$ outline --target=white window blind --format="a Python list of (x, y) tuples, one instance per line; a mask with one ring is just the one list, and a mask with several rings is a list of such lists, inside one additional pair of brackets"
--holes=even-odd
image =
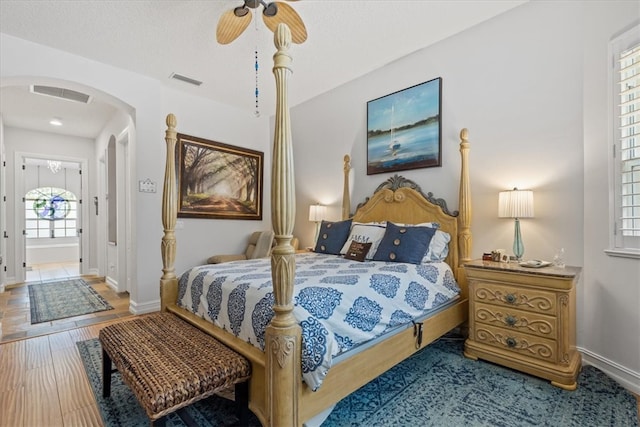
[(619, 65), (619, 120), (618, 124), (620, 129), (619, 142), (620, 181), (620, 207), (619, 232), (624, 236), (640, 236), (640, 44), (624, 51), (620, 54)]
[(610, 75), (611, 93), (611, 114), (613, 153), (611, 167), (611, 193), (611, 219), (612, 223), (611, 248), (606, 251), (610, 255), (640, 257), (640, 26), (637, 25), (610, 42), (610, 51), (613, 67)]

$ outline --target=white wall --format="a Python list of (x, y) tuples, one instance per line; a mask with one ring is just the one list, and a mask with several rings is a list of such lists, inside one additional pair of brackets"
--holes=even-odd
[(636, 2), (615, 2), (615, 7), (609, 2), (585, 2), (585, 25), (584, 49), (584, 102), (583, 115), (584, 137), (584, 254), (583, 287), (579, 294), (581, 305), (579, 324), (580, 345), (583, 347), (586, 361), (601, 366), (615, 365), (607, 371), (623, 382), (635, 382), (635, 392), (640, 394), (640, 260), (608, 256), (602, 251), (609, 248), (609, 204), (610, 174), (608, 162), (611, 156), (612, 138), (612, 125), (608, 119), (610, 105), (608, 101), (608, 95), (612, 89), (609, 83), (610, 62), (604, 60), (608, 55), (608, 42), (630, 27), (631, 23), (640, 24), (640, 4)]
[[(534, 189), (536, 218), (521, 220), (526, 258), (551, 259), (557, 247), (565, 247), (567, 264), (585, 266), (578, 290), (578, 344), (584, 352), (595, 354), (588, 361), (607, 369), (627, 386), (639, 392), (640, 350), (638, 295), (638, 260), (618, 260), (602, 255), (608, 244), (606, 231), (608, 203), (606, 131), (607, 127), (605, 73), (607, 63), (606, 44), (613, 33), (639, 17), (636, 2), (535, 1), (525, 4), (455, 36), (403, 58), (292, 109), (298, 205), (296, 233), (305, 245), (310, 245), (315, 227), (307, 219), (308, 205), (317, 201), (330, 205), (332, 219), (340, 218), (343, 154), (351, 154), (354, 171), (353, 208), (392, 174), (366, 176), (366, 102), (376, 98), (437, 77), (443, 77), (442, 108), (443, 134), (441, 167), (400, 172), (437, 196), (447, 199), (451, 209), (458, 209), (459, 156), (458, 147), (460, 128), (469, 128), (472, 205), (473, 257), (497, 247), (512, 249), (514, 221), (497, 218), (497, 192), (515, 187)], [(592, 170), (586, 161), (596, 163), (599, 174), (586, 181)], [(599, 114), (595, 124), (585, 112)], [(593, 140), (592, 126), (596, 126), (600, 137)], [(586, 69), (597, 66), (596, 77)], [(303, 52), (294, 58), (304, 62)]]
[[(165, 159), (165, 116), (172, 111), (177, 115), (179, 132), (265, 152), (265, 176), (268, 180), (270, 165), (270, 138), (267, 118), (254, 119), (250, 112), (240, 110), (166, 88), (163, 82), (0, 33), (0, 86), (10, 85), (17, 77), (32, 76), (41, 80), (64, 80), (95, 89), (96, 95), (107, 94), (129, 107), (134, 120), (132, 161), (133, 165), (133, 183), (137, 189), (137, 180), (149, 178), (157, 183), (158, 193), (135, 193), (132, 202), (134, 209), (133, 253), (130, 261), (135, 264), (136, 271), (131, 293), (131, 309), (139, 313), (159, 309), (159, 279), (162, 274), (160, 243), (163, 232), (161, 220), (162, 187)], [(263, 221), (251, 221), (180, 219), (183, 227), (177, 231), (178, 254), (175, 268), (178, 273), (216, 253), (235, 252), (244, 247), (248, 235), (253, 231), (270, 227), (270, 198), (263, 198), (265, 215)], [(269, 194), (269, 184), (265, 182), (264, 194)]]
[[(35, 245), (27, 244), (26, 249), (26, 257), (29, 263), (28, 265), (47, 263), (70, 262), (77, 263), (80, 255), (79, 250), (78, 238), (74, 238), (77, 243), (60, 243), (43, 245), (37, 244)], [(70, 238), (65, 238), (65, 240), (70, 240)]]

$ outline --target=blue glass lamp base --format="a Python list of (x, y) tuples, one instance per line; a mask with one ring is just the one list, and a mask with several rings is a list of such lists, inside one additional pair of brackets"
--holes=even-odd
[(524, 253), (524, 246), (521, 235), (519, 219), (517, 217), (515, 220), (514, 240), (513, 247), (513, 251), (514, 255), (518, 261), (521, 261)]

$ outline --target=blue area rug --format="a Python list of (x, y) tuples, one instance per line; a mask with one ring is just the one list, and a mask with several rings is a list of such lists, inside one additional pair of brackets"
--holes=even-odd
[(60, 319), (113, 309), (102, 296), (83, 279), (68, 279), (59, 281), (34, 284), (28, 285), (28, 289), (30, 301), (31, 324), (35, 324)]
[[(580, 373), (578, 390), (571, 392), (554, 387), (547, 381), (482, 361), (473, 361), (462, 357), (462, 340), (443, 339), (432, 344), (341, 401), (325, 421), (322, 427), (367, 426), (557, 426), (631, 427), (638, 426), (636, 398), (596, 368), (586, 366)], [(112, 380), (112, 396), (106, 400), (101, 397), (101, 349), (97, 339), (77, 343), (99, 407), (105, 426), (149, 426), (149, 421), (129, 390), (116, 372)], [(187, 416), (201, 427), (230, 426), (238, 422), (234, 414), (235, 404), (223, 398), (215, 396), (193, 404), (186, 409)], [(167, 421), (167, 426), (183, 427), (190, 424), (173, 413)], [(257, 419), (252, 416), (250, 425), (259, 426)]]

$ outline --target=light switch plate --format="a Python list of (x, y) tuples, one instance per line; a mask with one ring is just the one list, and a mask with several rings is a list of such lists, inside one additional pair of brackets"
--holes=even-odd
[(156, 193), (156, 182), (152, 181), (151, 179), (147, 178), (147, 179), (139, 181), (139, 192), (152, 193)]

